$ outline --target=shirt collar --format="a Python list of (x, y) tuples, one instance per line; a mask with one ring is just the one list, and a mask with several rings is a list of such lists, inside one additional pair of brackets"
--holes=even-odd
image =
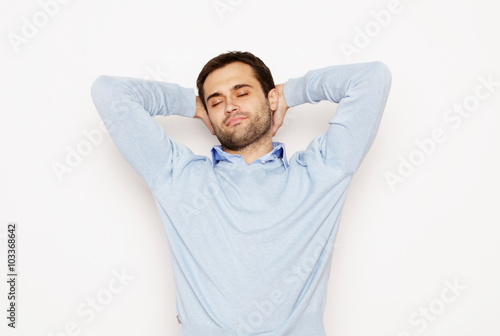
[[(248, 165), (259, 163), (272, 162), (278, 160), (282, 160), (284, 165), (285, 169), (288, 168), (288, 164), (284, 144), (280, 142), (272, 142), (273, 150), (264, 155)], [(228, 161), (236, 164), (247, 165), (244, 159), (241, 155), (234, 154), (230, 154), (224, 151), (221, 145), (215, 145), (211, 150), (212, 162), (213, 168), (220, 161)]]

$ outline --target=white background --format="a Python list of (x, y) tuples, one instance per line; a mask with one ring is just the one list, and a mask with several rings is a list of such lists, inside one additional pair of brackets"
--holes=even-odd
[[(100, 120), (88, 93), (93, 80), (101, 74), (157, 79), (194, 87), (197, 74), (210, 58), (228, 50), (249, 50), (263, 59), (270, 67), (278, 84), (309, 70), (330, 65), (381, 60), (392, 70), (393, 84), (378, 136), (354, 179), (349, 192), (336, 245), (324, 318), (327, 335), (355, 336), (472, 335), (499, 335), (500, 232), (498, 160), (500, 85), (458, 125), (443, 119), (454, 105), (471, 102), (480, 77), (500, 82), (499, 9), (495, 2), (484, 0), (403, 0), (382, 28), (372, 14), (388, 8), (390, 0), (306, 1), (221, 0), (232, 9), (218, 14), (213, 0), (160, 1), (156, 0), (73, 0), (54, 8), (50, 18), (37, 1), (2, 1), (0, 15), (0, 114), (0, 266), (6, 264), (6, 223), (18, 222), (18, 317), (16, 330), (6, 327), (7, 292), (5, 265), (0, 280), (1, 335), (181, 335), (176, 318), (174, 285), (166, 238), (150, 191), (119, 154), (108, 134), (89, 148), (85, 132), (98, 132)], [(328, 102), (290, 109), (289, 117), (275, 139), (286, 143), (289, 157), (324, 130), (336, 107)], [(171, 117), (158, 120), (172, 138), (189, 146), (196, 153), (206, 155), (216, 142), (199, 120)], [(419, 156), (415, 141), (429, 139), (436, 128), (443, 131), (447, 141), (437, 144), (430, 155)], [(392, 188), (386, 179), (387, 172), (397, 173), (401, 160), (409, 160), (412, 155), (419, 165)], [(76, 310), (94, 296), (106, 301), (92, 319)], [(106, 295), (115, 270), (133, 277), (111, 297)], [(68, 152), (87, 150), (81, 160), (58, 177), (53, 165), (67, 165)], [(446, 303), (440, 299), (447, 282), (458, 282), (462, 289)], [(370, 38), (363, 46), (355, 34), (369, 28)], [(358, 49), (349, 56), (342, 50), (348, 43)], [(40, 26), (35, 33), (24, 26), (35, 21)], [(13, 36), (26, 38), (19, 44), (12, 43)], [(430, 309), (426, 318), (421, 309)], [(421, 324), (410, 323), (411, 316)]]

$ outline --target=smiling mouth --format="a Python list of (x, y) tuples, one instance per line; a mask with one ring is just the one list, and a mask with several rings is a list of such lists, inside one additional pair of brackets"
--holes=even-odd
[(247, 117), (239, 116), (229, 119), (228, 122), (226, 124), (228, 127), (236, 124), (239, 123), (244, 120), (248, 118)]

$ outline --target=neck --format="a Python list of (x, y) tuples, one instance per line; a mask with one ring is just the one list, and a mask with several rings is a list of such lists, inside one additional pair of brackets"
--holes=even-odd
[(246, 163), (249, 164), (251, 163), (260, 157), (268, 153), (273, 149), (272, 142), (272, 136), (265, 136), (257, 141), (239, 150), (230, 150), (222, 146), (223, 150), (228, 153), (231, 154), (241, 155)]

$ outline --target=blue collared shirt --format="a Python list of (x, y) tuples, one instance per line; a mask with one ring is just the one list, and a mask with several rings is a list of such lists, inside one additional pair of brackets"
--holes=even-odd
[(273, 162), (277, 160), (282, 160), (286, 170), (288, 166), (284, 144), (280, 142), (272, 142), (273, 150), (249, 164), (246, 163), (243, 156), (235, 154), (230, 154), (224, 151), (221, 145), (216, 145), (211, 149), (212, 163), (213, 168), (220, 161), (228, 161), (232, 163), (246, 165), (262, 164), (268, 162)]

